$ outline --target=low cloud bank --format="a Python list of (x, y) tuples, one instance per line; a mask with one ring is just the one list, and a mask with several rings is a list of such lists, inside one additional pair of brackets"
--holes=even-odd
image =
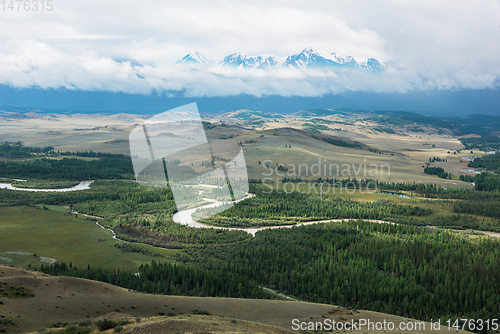
[(351, 91), (382, 92), (387, 93), (396, 92), (403, 93), (411, 91), (448, 90), (494, 88), (498, 86), (500, 74), (500, 68), (493, 68), (486, 71), (469, 70), (465, 68), (458, 70), (454, 67), (417, 66), (410, 63), (396, 62), (385, 64), (384, 70), (377, 72), (364, 71), (357, 69), (322, 70), (316, 69), (277, 68), (268, 70), (227, 68), (214, 65), (210, 66), (190, 66), (172, 63), (139, 63), (127, 61), (119, 61), (93, 51), (87, 51), (78, 53), (60, 49), (38, 41), (16, 39), (8, 42), (0, 53), (0, 84), (21, 88), (35, 87), (56, 89), (61, 88), (86, 91), (100, 91), (147, 94), (153, 91), (162, 92), (182, 92), (188, 97), (230, 96), (242, 94), (247, 94), (259, 97), (270, 95), (314, 97)]

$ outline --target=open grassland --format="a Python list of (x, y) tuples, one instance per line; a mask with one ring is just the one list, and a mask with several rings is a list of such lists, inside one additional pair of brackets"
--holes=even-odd
[[(380, 132), (373, 129), (385, 127), (373, 121), (353, 121), (348, 124), (338, 116), (325, 116), (326, 123), (322, 125), (321, 135), (308, 132), (304, 125), (311, 120), (291, 115), (274, 119), (262, 119), (262, 125), (256, 128), (244, 121), (232, 121), (236, 125), (220, 126), (221, 121), (226, 122), (227, 118), (206, 118), (205, 120), (219, 125), (207, 130), (207, 138), (213, 141), (214, 155), (233, 157), (243, 148), (250, 178), (282, 179), (278, 172), (268, 177), (269, 169), (258, 163), (268, 160), (273, 167), (279, 164), (296, 166), (295, 176), (317, 178), (313, 172), (299, 171), (297, 166), (318, 164), (337, 165), (340, 169), (324, 170), (321, 177), (352, 178), (375, 178), (384, 181), (428, 183), (432, 182), (444, 187), (471, 187), (469, 183), (457, 181), (456, 175), (465, 173), (460, 171), (467, 168), (467, 161), (461, 160), (462, 156), (471, 155), (470, 151), (456, 151), (464, 148), (460, 141), (448, 131), (441, 131), (428, 127), (422, 127), (423, 132), (409, 132), (406, 125), (395, 128), (395, 133)], [(115, 153), (130, 154), (128, 143), (128, 136), (131, 129), (146, 117), (131, 115), (53, 115), (30, 118), (8, 119), (0, 127), (0, 140), (6, 140), (10, 142), (22, 141), (25, 145), (38, 146), (53, 146), (56, 150), (65, 151), (90, 150)], [(455, 175), (451, 180), (440, 179), (435, 176), (424, 174), (422, 166), (435, 156), (448, 161), (444, 162), (434, 162), (431, 166), (443, 167), (446, 171)], [(199, 161), (201, 157), (206, 155), (207, 150), (201, 147), (190, 152), (183, 152), (182, 163), (197, 170), (201, 167)], [(317, 138), (324, 136), (360, 143), (358, 148), (344, 147), (331, 144)], [(382, 173), (380, 166), (389, 166), (390, 173), (386, 167)], [(474, 155), (480, 155), (484, 152), (474, 151)], [(379, 167), (375, 172), (371, 165)], [(364, 166), (368, 166), (367, 174)]]
[[(250, 174), (263, 178), (268, 172), (264, 167), (255, 165), (259, 161), (270, 160), (273, 167), (277, 164), (282, 164), (289, 170), (293, 168), (298, 169), (296, 175), (300, 177), (307, 177), (299, 167), (303, 164), (311, 165), (316, 164), (321, 166), (321, 177), (340, 178), (355, 177), (359, 179), (376, 178), (381, 181), (400, 182), (435, 183), (446, 187), (467, 186), (463, 183), (450, 180), (443, 180), (423, 173), (423, 167), (430, 157), (437, 157), (446, 158), (447, 155), (430, 148), (423, 148), (417, 151), (405, 150), (395, 146), (395, 141), (391, 138), (383, 137), (376, 147), (378, 154), (367, 149), (359, 149), (335, 146), (309, 137), (299, 137), (292, 131), (279, 130), (277, 135), (259, 139), (256, 144), (250, 144), (244, 147), (247, 158), (253, 164), (250, 169)], [(466, 168), (467, 164), (455, 162), (453, 173)], [(316, 178), (318, 173), (318, 166), (315, 170), (309, 169), (309, 177)], [(275, 168), (272, 178), (280, 178)], [(435, 164), (439, 166), (444, 163)]]
[(53, 146), (56, 150), (65, 151), (81, 151), (92, 150), (104, 152), (119, 153), (128, 152), (128, 135), (133, 126), (141, 122), (143, 118), (139, 116), (121, 114), (109, 116), (103, 115), (95, 115), (76, 114), (72, 115), (35, 115), (31, 117), (3, 118), (0, 127), (0, 140), (14, 142), (20, 141), (29, 146)]
[[(82, 329), (88, 328), (96, 333), (95, 320), (109, 319), (114, 321), (127, 320), (131, 322), (123, 326), (123, 332), (138, 333), (193, 333), (207, 332), (226, 333), (244, 332), (261, 333), (288, 333), (292, 328), (292, 319), (298, 319), (302, 322), (321, 322), (327, 319), (344, 322), (361, 319), (368, 319), (373, 322), (392, 321), (398, 326), (401, 322), (408, 323), (416, 320), (371, 311), (353, 310), (332, 305), (289, 301), (224, 298), (212, 298), (152, 295), (134, 292), (104, 283), (69, 277), (54, 277), (0, 265), (0, 282), (3, 287), (22, 287), (31, 291), (35, 297), (11, 299), (0, 298), (4, 302), (0, 306), (0, 313), (16, 324), (0, 325), (8, 333), (13, 333), (33, 331), (45, 332), (52, 327), (51, 331), (57, 331), (54, 327), (73, 326), (80, 324)], [(431, 333), (430, 324), (425, 322), (425, 329), (411, 331), (415, 333)], [(365, 329), (356, 332), (373, 333), (378, 332)], [(197, 313), (208, 313), (211, 315), (192, 315)], [(396, 330), (395, 333), (404, 333)]]
[(136, 270), (141, 264), (160, 259), (168, 263), (168, 256), (179, 251), (173, 250), (159, 249), (144, 245), (137, 246), (153, 253), (160, 253), (163, 257), (147, 255), (139, 252), (124, 252), (113, 245), (124, 243), (112, 238), (112, 232), (101, 228), (93, 221), (87, 220), (81, 215), (77, 217), (64, 212), (65, 208), (48, 206), (48, 210), (24, 206), (0, 207), (0, 234), (2, 240), (0, 244), (0, 263), (6, 263), (24, 267), (38, 267), (56, 260), (62, 262), (70, 262), (83, 268), (89, 264), (94, 267), (118, 267)]
[[(451, 180), (440, 179), (435, 176), (425, 174), (422, 167), (429, 157), (440, 156), (436, 152), (427, 151), (418, 155), (391, 148), (379, 148), (383, 154), (371, 152), (367, 149), (360, 149), (336, 146), (310, 137), (300, 137), (294, 130), (279, 129), (278, 134), (256, 139), (256, 143), (243, 145), (248, 166), (249, 176), (255, 178), (265, 178), (280, 179), (284, 176), (293, 177), (293, 175), (304, 178), (308, 177), (315, 179), (319, 176), (324, 177), (342, 179), (349, 177), (360, 179), (373, 178), (381, 181), (400, 182), (434, 183), (446, 187), (471, 187), (467, 183)], [(282, 164), (287, 170), (283, 171), (277, 170), (276, 164)], [(263, 166), (265, 160), (270, 168)], [(390, 138), (385, 138), (386, 142), (391, 142)], [(465, 168), (467, 164), (464, 163), (460, 168)], [(318, 164), (321, 167), (310, 167)], [(309, 165), (308, 169), (303, 165)]]

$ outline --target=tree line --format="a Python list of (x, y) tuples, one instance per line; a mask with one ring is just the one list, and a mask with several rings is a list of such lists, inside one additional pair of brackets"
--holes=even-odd
[(432, 175), (436, 175), (441, 178), (446, 179), (451, 179), (452, 174), (448, 173), (441, 167), (427, 167), (425, 168), (424, 169), (424, 173)]
[(201, 263), (213, 258), (220, 260), (235, 273), (243, 274), (263, 285), (305, 300), (321, 303), (330, 303), (355, 308), (360, 308), (426, 320), (437, 317), (495, 318), (498, 314), (498, 306), (500, 302), (500, 264), (498, 260), (500, 249), (498, 240), (484, 239), (473, 241), (454, 236), (447, 231), (435, 231), (409, 226), (367, 223), (360, 221), (305, 226), (288, 229), (265, 230), (257, 233), (256, 237), (245, 242), (208, 248), (185, 250)]
[(47, 147), (25, 147), (19, 142), (13, 145), (9, 144), (7, 142), (0, 145), (0, 156), (11, 158), (27, 158), (32, 156), (36, 154), (46, 154), (54, 149), (51, 146)]
[[(245, 227), (256, 226), (289, 225), (296, 222), (332, 219), (371, 219), (375, 220), (401, 216), (427, 216), (433, 212), (429, 209), (417, 206), (397, 204), (391, 201), (362, 202), (329, 195), (314, 195), (298, 192), (289, 193), (273, 191), (269, 193), (260, 193), (256, 196), (238, 203), (216, 215), (203, 219), (202, 222), (212, 225), (227, 227), (234, 226), (241, 226)], [(196, 219), (220, 211), (220, 208), (197, 210), (192, 217)]]
[(296, 297), (313, 302), (335, 304), (352, 308), (365, 309), (425, 320), (440, 318), (445, 319), (457, 317), (464, 318), (485, 319), (497, 317), (500, 300), (500, 262), (500, 249), (498, 241), (489, 239), (470, 240), (455, 236), (449, 232), (408, 226), (349, 221), (342, 223), (332, 223), (258, 232), (255, 237), (240, 242), (185, 249), (184, 261), (190, 261), (197, 264), (188, 266), (154, 263), (142, 266), (138, 276), (125, 270), (92, 268), (70, 268), (64, 264), (44, 265), (40, 270), (48, 274), (72, 276), (99, 280), (142, 292), (186, 295), (261, 298), (265, 296), (259, 286), (265, 286)]
[(51, 159), (43, 158), (24, 161), (4, 161), (0, 162), (0, 170), (1, 176), (6, 177), (36, 179), (79, 180), (104, 179), (130, 179), (134, 177), (134, 173), (131, 161), (129, 157), (121, 156), (123, 157), (105, 157), (98, 159), (89, 161), (75, 158)]
[(141, 266), (138, 273), (133, 273), (126, 269), (92, 268), (94, 267), (79, 268), (62, 263), (56, 263), (52, 265), (41, 265), (39, 271), (48, 274), (83, 278), (100, 281), (137, 291), (149, 293), (171, 295), (182, 295), (208, 297), (230, 297), (265, 298), (266, 294), (255, 281), (243, 275), (238, 275), (223, 267), (215, 272), (199, 268), (173, 264), (154, 262)]

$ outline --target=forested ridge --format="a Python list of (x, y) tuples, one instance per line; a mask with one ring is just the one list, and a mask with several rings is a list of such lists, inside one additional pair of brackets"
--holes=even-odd
[(360, 220), (341, 223), (333, 223), (288, 229), (268, 230), (257, 233), (256, 237), (242, 242), (188, 249), (181, 260), (195, 263), (199, 268), (157, 264), (141, 267), (139, 278), (125, 271), (82, 268), (77, 270), (59, 266), (45, 266), (43, 271), (52, 274), (67, 275), (100, 280), (140, 291), (156, 293), (244, 297), (249, 298), (262, 297), (257, 285), (263, 285), (308, 301), (334, 304), (377, 311), (425, 320), (440, 318), (494, 318), (498, 316), (498, 306), (500, 302), (500, 261), (499, 241), (485, 239), (478, 241), (467, 240), (444, 231), (436, 231), (415, 227), (367, 223)]
[(331, 224), (259, 232), (254, 240), (244, 243), (222, 246), (218, 249), (203, 248), (208, 254), (224, 260), (237, 272), (244, 273), (262, 284), (306, 300), (380, 311), (423, 319), (438, 315), (442, 317), (464, 316), (469, 318), (497, 316), (500, 299), (500, 266), (499, 262), (500, 250), (498, 241), (483, 241), (478, 244), (452, 236), (446, 232), (430, 233), (426, 230), (404, 226), (352, 222), (347, 224)]
[(78, 268), (62, 263), (56, 263), (52, 265), (42, 265), (39, 270), (48, 274), (83, 278), (101, 281), (142, 292), (159, 294), (200, 296), (227, 297), (266, 298), (266, 294), (255, 282), (244, 276), (235, 275), (227, 270), (222, 269), (217, 272), (199, 268), (165, 263), (154, 262), (141, 266), (138, 273), (133, 273), (126, 269), (118, 269), (88, 268)]

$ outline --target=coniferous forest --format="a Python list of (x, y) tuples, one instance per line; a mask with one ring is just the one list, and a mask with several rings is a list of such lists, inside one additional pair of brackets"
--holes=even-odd
[[(402, 205), (387, 201), (382, 201), (366, 203), (330, 196), (312, 196), (308, 194), (297, 192), (289, 193), (273, 191), (269, 193), (262, 193), (258, 196), (239, 203), (218, 215), (207, 218), (201, 221), (211, 225), (227, 227), (232, 226), (267, 226), (292, 224), (298, 221), (311, 221), (331, 219), (382, 219), (399, 216), (427, 216), (433, 211), (418, 206)], [(196, 220), (198, 216), (196, 211), (193, 216)]]
[[(89, 190), (63, 193), (22, 192), (0, 188), (0, 206), (66, 205), (84, 214), (101, 217), (99, 223), (115, 232), (119, 239), (177, 250), (168, 258), (157, 256), (157, 261), (140, 267), (139, 273), (120, 268), (77, 267), (63, 263), (41, 266), (35, 269), (54, 275), (63, 275), (93, 279), (148, 293), (249, 298), (267, 298), (272, 297), (261, 287), (267, 287), (303, 300), (382, 312), (425, 320), (440, 318), (497, 318), (500, 301), (500, 241), (457, 232), (471, 229), (500, 232), (500, 195), (497, 175), (486, 172), (473, 177), (476, 188), (443, 188), (432, 184), (373, 182), (380, 191), (407, 196), (408, 200), (393, 200), (387, 197), (374, 201), (357, 200), (340, 196), (272, 191), (259, 182), (251, 184), (250, 191), (256, 195), (202, 221), (208, 224), (226, 227), (253, 227), (291, 225), (301, 222), (337, 219), (341, 221), (306, 226), (258, 231), (254, 237), (244, 231), (191, 228), (174, 222), (172, 217), (178, 211), (170, 188), (149, 188), (131, 180), (133, 173), (129, 157), (117, 155), (96, 156), (95, 152), (57, 153), (40, 149), (4, 148), (4, 155), (20, 157), (37, 155), (36, 159), (1, 161), (2, 177), (22, 177), (45, 180), (54, 175), (63, 180), (100, 178), (92, 183)], [(337, 180), (315, 180), (316, 186)], [(349, 180), (338, 180), (341, 184), (358, 184)], [(49, 159), (48, 154), (57, 154), (59, 159)], [(363, 220), (384, 221), (388, 223), (374, 223)], [(78, 159), (74, 157), (94, 158), (89, 160)], [(186, 167), (185, 171), (188, 175), (192, 170)]]
[(75, 276), (99, 280), (143, 292), (205, 296), (224, 296), (254, 298), (265, 296), (259, 286), (266, 286), (307, 301), (336, 304), (349, 307), (366, 309), (426, 320), (438, 315), (442, 318), (492, 318), (498, 315), (498, 306), (500, 302), (500, 261), (500, 249), (498, 241), (486, 240), (475, 243), (469, 242), (446, 231), (430, 231), (424, 228), (370, 223), (359, 221), (344, 222), (259, 232), (255, 238), (241, 242), (187, 249), (183, 261), (195, 263), (196, 268), (156, 263), (141, 267), (139, 276), (126, 271), (107, 270), (98, 268), (70, 268), (62, 263), (39, 269), (50, 274)]

